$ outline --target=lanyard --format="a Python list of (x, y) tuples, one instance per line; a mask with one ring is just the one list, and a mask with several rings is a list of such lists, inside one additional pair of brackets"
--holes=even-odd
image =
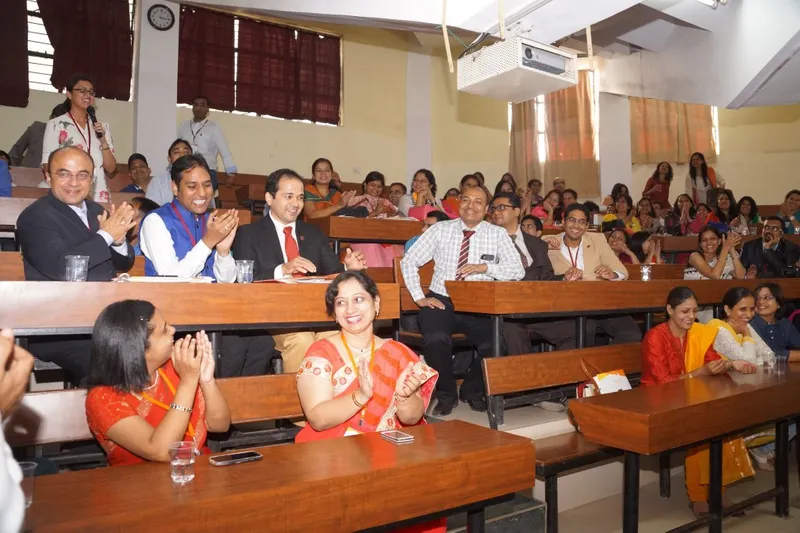
[(89, 120), (87, 116), (87, 127), (88, 141), (86, 135), (84, 135), (83, 130), (79, 127), (72, 114), (69, 111), (68, 114), (79, 133), (84, 141), (87, 145), (87, 149), (86, 152), (91, 156), (91, 139), (92, 137), (89, 125)]
[[(197, 245), (194, 235), (188, 226), (177, 208), (173, 202), (170, 206), (177, 216), (181, 224), (185, 230), (191, 241), (193, 247)], [(204, 232), (205, 227), (204, 223), (200, 230)]]
[[(356, 381), (359, 376), (358, 366), (343, 333), (340, 333), (341, 339), (354, 370)], [(373, 336), (371, 344), (371, 349), (369, 367), (371, 373), (372, 373), (374, 365), (375, 344), (374, 335)], [(359, 426), (363, 426), (366, 408), (366, 404), (361, 411), (361, 418), (359, 422)]]
[(580, 244), (575, 254), (575, 257), (573, 258), (572, 250), (565, 242), (565, 246), (567, 247), (571, 263), (573, 267), (574, 268), (578, 268), (577, 265), (578, 260), (580, 256)]
[[(152, 404), (157, 406), (167, 411), (170, 410), (169, 406), (158, 400), (157, 400), (146, 393), (142, 393), (142, 397), (148, 401)], [(175, 388), (169, 380), (165, 374), (162, 369), (158, 369), (159, 376), (163, 379), (173, 396), (174, 398), (175, 392)], [(195, 436), (195, 431), (190, 421), (188, 427), (188, 434), (193, 440)]]
[(207, 124), (208, 123), (208, 119), (206, 119), (200, 127), (197, 132), (194, 132), (193, 127), (191, 121), (190, 124), (190, 131), (192, 135), (192, 142), (196, 147), (197, 145), (196, 140), (196, 136), (200, 133)]

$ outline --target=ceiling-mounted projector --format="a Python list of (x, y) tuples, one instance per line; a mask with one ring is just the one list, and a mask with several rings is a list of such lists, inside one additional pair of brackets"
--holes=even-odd
[(458, 60), (458, 89), (465, 92), (512, 102), (520, 102), (576, 85), (577, 77), (574, 67), (575, 55), (551, 46), (539, 43), (517, 36), (512, 36), (507, 39), (482, 48), (463, 57)]

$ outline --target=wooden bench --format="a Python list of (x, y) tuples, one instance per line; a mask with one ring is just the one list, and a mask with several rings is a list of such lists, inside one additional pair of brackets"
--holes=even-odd
[[(483, 359), (484, 378), (487, 395), (489, 425), (493, 429), (498, 429), (497, 414), (501, 408), (506, 395), (539, 390), (553, 387), (580, 383), (587, 380), (581, 366), (581, 358), (602, 371), (622, 369), (629, 375), (641, 373), (641, 349), (638, 343), (591, 348)], [(536, 478), (545, 480), (545, 502), (547, 507), (546, 528), (547, 533), (556, 533), (558, 529), (557, 479), (559, 474), (589, 465), (598, 463), (622, 454), (617, 450), (591, 443), (580, 433), (575, 431), (536, 440)]]

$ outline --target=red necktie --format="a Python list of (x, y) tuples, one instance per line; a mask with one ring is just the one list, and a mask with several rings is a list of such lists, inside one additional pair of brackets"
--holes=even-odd
[[(469, 244), (470, 239), (475, 232), (476, 231), (464, 230), (463, 233), (464, 237), (463, 237), (460, 249), (459, 259), (457, 269), (458, 270), (467, 264), (469, 255)], [(460, 280), (464, 277), (457, 275), (455, 280)]]
[(292, 234), (292, 227), (288, 226), (283, 229), (285, 236), (285, 250), (287, 262), (289, 262), (296, 258), (300, 256), (299, 249), (296, 241)]

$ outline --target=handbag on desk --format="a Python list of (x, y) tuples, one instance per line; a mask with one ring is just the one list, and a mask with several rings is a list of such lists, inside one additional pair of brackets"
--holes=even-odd
[[(619, 369), (607, 372), (602, 372), (596, 367), (583, 358), (581, 360), (581, 367), (588, 380), (578, 385), (576, 389), (576, 398), (584, 398), (594, 396), (601, 394), (607, 394), (625, 390), (631, 390), (631, 385), (623, 369)], [(574, 418), (570, 409), (568, 407), (567, 412), (569, 421), (575, 427), (577, 431), (581, 431), (579, 426)]]

